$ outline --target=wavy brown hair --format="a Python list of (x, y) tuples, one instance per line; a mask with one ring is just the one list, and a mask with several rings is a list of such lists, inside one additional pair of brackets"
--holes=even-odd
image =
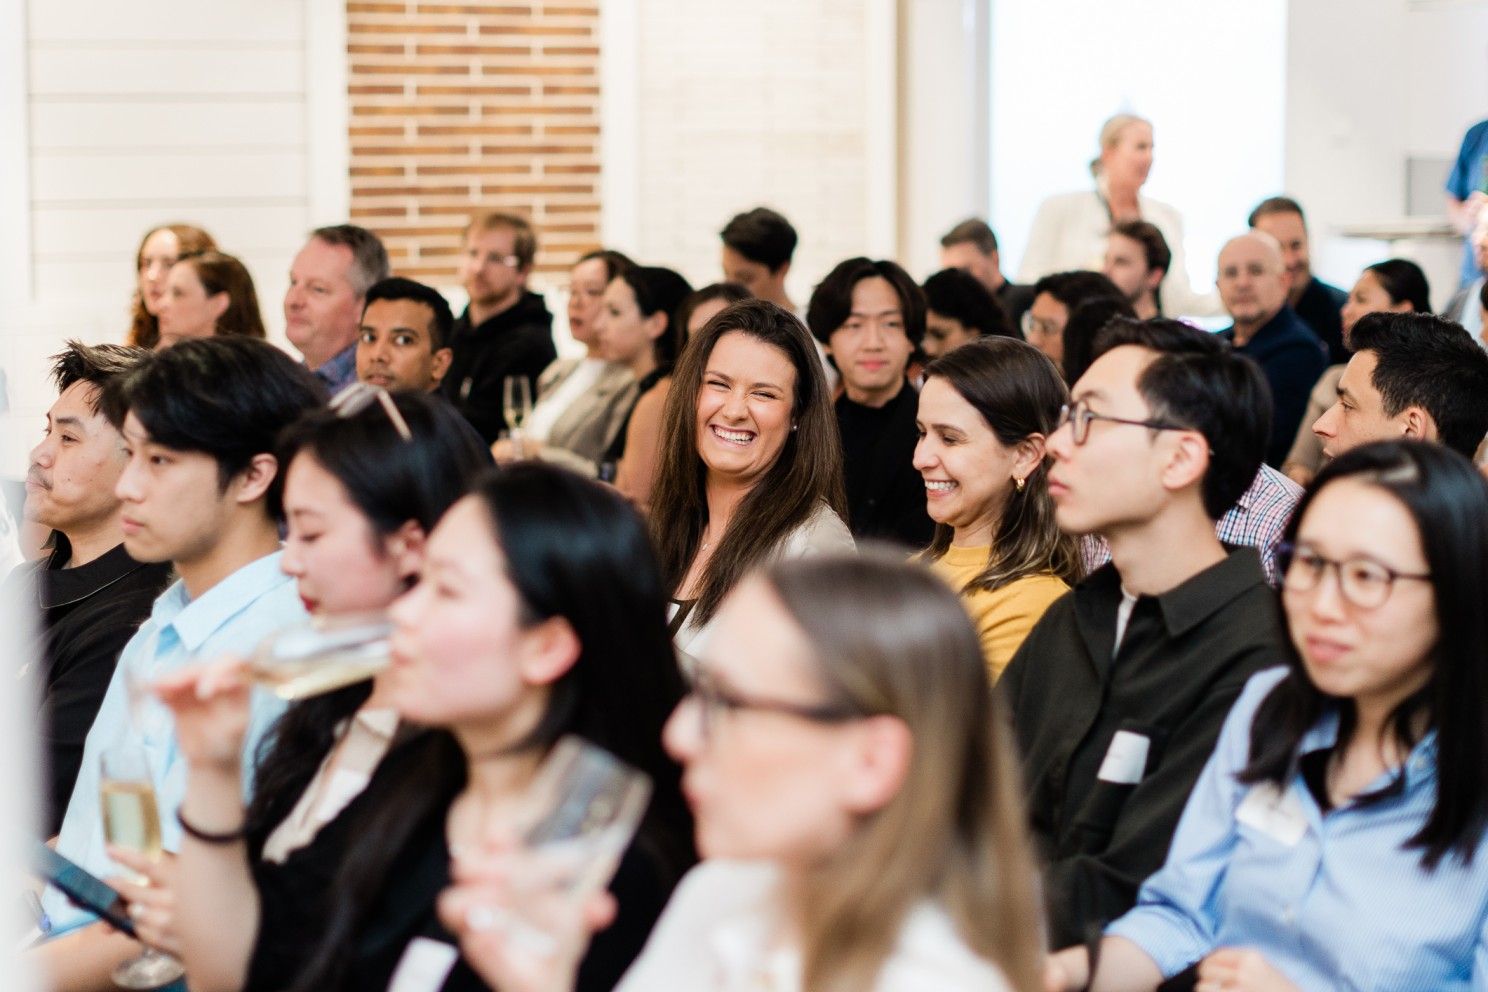
[(234, 334), (262, 338), (266, 335), (252, 277), (241, 261), (233, 256), (213, 250), (192, 254), (182, 253), (177, 264), (190, 264), (209, 297), (221, 293), (227, 293), (229, 300), (228, 307), (217, 320), (214, 333), (218, 335)]
[(666, 588), (674, 595), (689, 571), (708, 523), (706, 469), (697, 450), (698, 423), (697, 406), (706, 367), (715, 345), (727, 333), (742, 333), (785, 354), (796, 372), (791, 418), (793, 426), (775, 463), (744, 497), (703, 574), (692, 616), (699, 625), (711, 619), (727, 591), (751, 568), (766, 561), (795, 529), (803, 524), (822, 503), (846, 519), (840, 438), (825, 377), (809, 333), (795, 316), (775, 304), (753, 299), (731, 305), (713, 318), (686, 345), (675, 369), (664, 412), (660, 465), (651, 504), (650, 522)]
[(144, 245), (149, 238), (158, 231), (167, 230), (174, 234), (178, 243), (177, 258), (183, 255), (216, 249), (216, 242), (208, 232), (196, 226), (180, 223), (170, 223), (152, 228), (144, 234), (137, 249), (135, 267), (136, 285), (131, 308), (131, 326), (126, 339), (128, 345), (153, 349), (159, 341), (158, 319), (149, 313), (138, 290), (138, 275), (142, 265)]
[(809, 870), (795, 916), (800, 921), (803, 957), (802, 988), (830, 992), (872, 988), (911, 911), (927, 900), (945, 912), (969, 949), (999, 967), (1013, 990), (1031, 992), (1040, 988), (1042, 941), (1037, 877), (1027, 835), (1017, 755), (999, 698), (992, 695), (978, 637), (956, 595), (928, 570), (875, 551), (863, 556), (834, 556), (781, 562), (762, 575), (811, 645), (816, 672), (828, 704), (865, 716), (889, 715), (903, 721), (912, 735), (912, 753), (901, 788), (884, 807), (861, 818), (850, 837)]
[[(1068, 402), (1068, 392), (1054, 363), (1038, 349), (1016, 338), (992, 337), (969, 343), (932, 362), (925, 370), (926, 381), (940, 377), (979, 413), (1002, 445), (1011, 447), (1037, 433), (1047, 438), (1055, 430), (1061, 406)], [(1030, 473), (1021, 492), (1009, 483), (1005, 503), (998, 518), (986, 567), (966, 585), (965, 591), (998, 589), (1027, 576), (1052, 573), (1072, 586), (1084, 575), (1077, 540), (1058, 529), (1047, 485), (1047, 457)], [(942, 558), (952, 543), (953, 528), (939, 523), (924, 558), (931, 561)]]

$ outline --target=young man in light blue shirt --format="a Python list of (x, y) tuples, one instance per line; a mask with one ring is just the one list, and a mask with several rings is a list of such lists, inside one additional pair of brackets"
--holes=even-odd
[[(157, 353), (103, 394), (103, 410), (123, 435), (128, 461), (114, 491), (123, 504), (124, 547), (137, 561), (171, 561), (179, 578), (156, 600), (151, 615), (125, 648), (86, 742), (81, 769), (56, 842), (57, 851), (97, 875), (118, 873), (105, 850), (99, 791), (99, 755), (119, 745), (138, 746), (146, 753), (159, 807), (165, 849), (174, 851), (181, 833), (175, 816), (185, 785), (185, 769), (167, 716), (159, 706), (139, 706), (132, 715), (125, 671), (150, 681), (185, 664), (250, 652), (265, 636), (306, 616), (294, 584), (278, 568), (282, 475), (274, 453), (276, 437), (285, 426), (323, 401), (323, 391), (308, 371), (270, 344), (244, 336), (186, 341)], [(139, 944), (96, 923), (51, 889), (42, 903), (56, 937), (34, 951), (54, 990), (106, 988), (111, 969), (139, 952)], [(243, 761), (250, 763), (259, 740), (283, 707), (271, 696), (259, 694)]]

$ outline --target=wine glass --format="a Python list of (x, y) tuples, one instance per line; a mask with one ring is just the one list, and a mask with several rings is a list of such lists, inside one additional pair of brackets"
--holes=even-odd
[(503, 409), (506, 422), (510, 430), (511, 439), (516, 447), (519, 458), (523, 456), (523, 438), (521, 429), (532, 409), (531, 383), (526, 376), (506, 376), (503, 381)]
[[(136, 852), (151, 862), (159, 861), (163, 853), (160, 819), (148, 758), (144, 749), (136, 745), (118, 745), (104, 750), (100, 756), (100, 787), (104, 834), (108, 844)], [(184, 968), (175, 958), (147, 946), (141, 955), (118, 966), (110, 976), (117, 986), (126, 989), (156, 989), (183, 976)], [(149, 879), (135, 876), (135, 884), (148, 885)]]
[(384, 612), (370, 612), (312, 617), (305, 622), (282, 629), (263, 641), (248, 661), (248, 676), (283, 699), (292, 701), (332, 691), (372, 677), (389, 664), (391, 625)]
[(513, 942), (538, 955), (551, 954), (557, 945), (548, 922), (568, 918), (612, 877), (647, 807), (652, 788), (649, 777), (604, 750), (577, 737), (568, 735), (557, 743), (536, 776), (524, 804), (525, 810), (519, 843), (508, 860), (511, 908), (479, 906), (472, 909), (466, 923), (474, 930), (502, 928)]

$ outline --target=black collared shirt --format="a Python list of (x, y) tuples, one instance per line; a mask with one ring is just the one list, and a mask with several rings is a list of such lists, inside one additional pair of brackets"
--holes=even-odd
[(848, 524), (855, 538), (895, 541), (917, 550), (927, 546), (933, 533), (933, 524), (927, 513), (923, 479), (912, 463), (918, 432), (915, 424), (918, 406), (918, 392), (906, 382), (895, 396), (880, 408), (869, 407), (850, 400), (845, 393), (836, 400), (835, 406), (844, 457), (844, 478), (849, 514)]
[(84, 744), (123, 648), (149, 614), (154, 600), (167, 585), (171, 572), (170, 563), (144, 564), (132, 559), (121, 544), (91, 562), (72, 568), (65, 567), (73, 552), (66, 538), (58, 532), (50, 557), (18, 566), (6, 580), (9, 590), (38, 605), (41, 647), (18, 674), (22, 681), (33, 685), (40, 707), (42, 749), (48, 762), (46, 828), (48, 837), (56, 833), (72, 792), (82, 757)]
[[(1226, 715), (1251, 673), (1284, 662), (1284, 634), (1278, 600), (1267, 584), (1255, 548), (1231, 548), (1226, 558), (1161, 596), (1137, 598), (1118, 652), (1113, 652), (1121, 588), (1115, 566), (1107, 563), (1048, 609), (1014, 657), (996, 687), (1008, 705), (1023, 762), (1032, 828), (1046, 864), (1045, 893), (1052, 947), (1085, 942), (1090, 927), (1106, 924), (1133, 906), (1140, 883), (1162, 864), (1188, 796), (1212, 750)], [(1146, 761), (1106, 761), (1113, 750), (1139, 753), (1145, 740)]]

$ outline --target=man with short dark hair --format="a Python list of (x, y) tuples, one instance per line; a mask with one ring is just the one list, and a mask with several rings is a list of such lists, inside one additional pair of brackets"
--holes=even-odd
[(797, 310), (785, 290), (785, 283), (798, 242), (797, 232), (783, 215), (766, 207), (758, 207), (733, 216), (720, 232), (722, 242), (721, 265), (725, 280), (741, 285), (755, 297), (776, 304), (793, 313)]
[(1265, 463), (1279, 468), (1294, 440), (1312, 388), (1328, 364), (1326, 351), (1319, 339), (1286, 303), (1290, 277), (1277, 241), (1263, 231), (1252, 231), (1229, 240), (1220, 251), (1217, 284), (1221, 298), (1234, 323), (1219, 335), (1231, 343), (1237, 352), (1255, 361), (1265, 374), (1271, 390), (1272, 408), (1271, 438), (1266, 451)]
[(930, 276), (923, 285), (926, 302), (926, 333), (921, 345), (922, 354), (932, 360), (965, 344), (983, 337), (994, 335), (1018, 337), (997, 300), (973, 275), (961, 269), (947, 268)]
[[(106, 853), (99, 799), (100, 753), (122, 745), (142, 747), (147, 757), (166, 852), (177, 850), (183, 830), (177, 817), (185, 786), (185, 768), (168, 714), (156, 707), (132, 716), (124, 672), (152, 682), (193, 662), (228, 655), (248, 656), (267, 635), (307, 617), (293, 581), (280, 570), (281, 468), (274, 453), (279, 434), (300, 415), (324, 402), (324, 391), (315, 377), (277, 348), (259, 339), (230, 336), (185, 341), (154, 354), (104, 392), (102, 409), (123, 436), (127, 459), (113, 491), (123, 505), (121, 521), (126, 551), (137, 561), (170, 562), (179, 578), (155, 600), (151, 614), (125, 648), (86, 741), (82, 763), (57, 840), (57, 851), (97, 876), (117, 873)], [(49, 888), (42, 903), (57, 936), (36, 950), (56, 989), (104, 987), (111, 968), (139, 950), (132, 940), (89, 923), (89, 915)], [(268, 694), (256, 693), (241, 765), (211, 787), (241, 794), (260, 741), (284, 705)], [(232, 825), (198, 823), (198, 829), (219, 832)]]
[(356, 225), (344, 224), (315, 229), (291, 264), (289, 285), (283, 303), (287, 338), (303, 357), (306, 365), (332, 394), (356, 379), (356, 347), (364, 298), (371, 286), (389, 275), (388, 255), (380, 239), (374, 233)]
[(47, 414), (46, 434), (30, 453), (25, 517), (51, 530), (51, 551), (43, 558), (20, 566), (7, 578), (8, 591), (37, 605), (42, 641), (22, 679), (33, 688), (40, 705), (39, 728), (47, 762), (45, 835), (56, 834), (79, 770), (85, 740), (110, 681), (120, 652), (144, 619), (171, 575), (169, 563), (143, 563), (132, 558), (123, 544), (122, 507), (113, 490), (126, 461), (122, 437), (99, 408), (101, 393), (150, 355), (147, 350), (107, 344), (90, 346), (69, 340), (66, 350), (53, 357), (52, 377), (60, 393)]
[(532, 396), (536, 397), (538, 376), (557, 356), (551, 333), (552, 316), (541, 295), (527, 288), (537, 249), (537, 236), (526, 219), (510, 213), (492, 212), (475, 217), (466, 228), (462, 279), (470, 304), (456, 322), (449, 340), (452, 357), (439, 389), (491, 445), (508, 426), (503, 409), (503, 381), (509, 376), (527, 377)]
[(1286, 660), (1280, 612), (1253, 548), (1226, 549), (1215, 536), (1214, 522), (1243, 492), (1260, 467), (1268, 433), (1269, 407), (1264, 380), (1253, 364), (1225, 350), (1207, 353), (1166, 353), (1160, 336), (1193, 333), (1175, 321), (1118, 321), (1103, 341), (1104, 350), (1071, 390), (1071, 405), (1047, 444), (1053, 463), (1048, 479), (1058, 527), (1072, 534), (1098, 533), (1109, 542), (1114, 559), (1052, 605), (1024, 642), (997, 685), (1010, 707), (1023, 761), (1033, 833), (1043, 853), (1050, 946), (1077, 944), (1133, 905), (1140, 882), (1161, 864), (1189, 792), (1212, 750), (1225, 715), (1251, 673)]
[(1122, 292), (1140, 320), (1161, 316), (1159, 287), (1171, 264), (1171, 252), (1160, 230), (1153, 224), (1138, 220), (1115, 224), (1108, 237), (1102, 271)]
[(918, 437), (916, 424), (918, 394), (905, 377), (910, 359), (925, 333), (925, 305), (922, 291), (895, 262), (858, 257), (841, 262), (817, 286), (808, 305), (807, 325), (825, 348), (842, 377), (844, 391), (835, 404), (844, 458), (844, 477), (851, 530), (856, 537), (892, 540), (916, 549), (927, 546), (934, 529), (927, 512), (923, 479), (911, 462)]
[(1330, 459), (1364, 443), (1405, 437), (1437, 442), (1472, 458), (1488, 431), (1488, 353), (1459, 325), (1428, 314), (1381, 312), (1362, 316), (1351, 331), (1352, 356), (1337, 387), (1338, 399), (1312, 426), (1323, 442), (1324, 455)]
[(1266, 199), (1256, 206), (1248, 218), (1248, 228), (1270, 234), (1279, 244), (1289, 279), (1288, 304), (1328, 349), (1330, 364), (1347, 363), (1349, 352), (1343, 342), (1340, 310), (1349, 295), (1345, 290), (1321, 281), (1312, 272), (1310, 266), (1310, 239), (1302, 208), (1296, 200), (1282, 195)]
[(1064, 353), (1064, 331), (1071, 313), (1082, 303), (1102, 297), (1125, 298), (1121, 290), (1103, 273), (1085, 270), (1073, 270), (1043, 276), (1032, 288), (1032, 304), (1024, 315), (1021, 327), (1025, 339), (1051, 358), (1059, 368), (1063, 369)]
[(449, 304), (436, 289), (409, 279), (395, 277), (379, 281), (367, 292), (356, 355), (358, 381), (390, 389), (436, 391), (451, 362), (450, 341), (454, 320)]
[(1001, 274), (998, 242), (994, 232), (986, 222), (978, 218), (970, 218), (957, 224), (940, 239), (941, 251), (940, 263), (942, 267), (960, 269), (974, 276), (997, 300), (1006, 314), (1013, 329), (1020, 327), (1023, 316), (1033, 302), (1032, 287), (1015, 285)]

